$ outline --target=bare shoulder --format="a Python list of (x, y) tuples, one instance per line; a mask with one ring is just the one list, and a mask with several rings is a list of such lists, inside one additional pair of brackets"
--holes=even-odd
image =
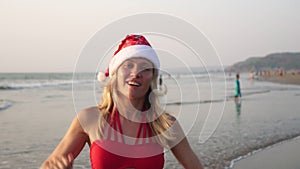
[(166, 114), (168, 118), (171, 121), (172, 125), (171, 123), (171, 128), (177, 138), (180, 139), (184, 137), (185, 135), (180, 124), (180, 123), (174, 115), (172, 115), (173, 113), (166, 112), (165, 114)]
[(97, 106), (93, 106), (91, 107), (90, 107), (83, 109), (78, 113), (80, 114), (95, 114), (100, 112), (99, 108)]
[(99, 116), (100, 112), (99, 108), (96, 106), (92, 106), (94, 107), (90, 107), (83, 109), (77, 114), (78, 118), (88, 119), (89, 118), (95, 118), (93, 117)]
[(97, 123), (100, 116), (100, 111), (97, 106), (93, 106), (95, 107), (91, 107), (83, 109), (79, 112), (78, 111), (77, 117), (81, 125), (85, 130), (90, 127), (90, 126), (95, 124)]

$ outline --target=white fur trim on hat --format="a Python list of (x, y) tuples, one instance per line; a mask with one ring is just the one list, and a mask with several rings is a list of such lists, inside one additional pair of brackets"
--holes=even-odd
[(97, 76), (97, 80), (100, 82), (104, 82), (106, 78), (105, 73), (101, 72), (98, 72)]
[(109, 67), (109, 76), (111, 77), (112, 75), (121, 64), (126, 60), (133, 58), (144, 58), (152, 62), (153, 63), (155, 68), (158, 69), (160, 68), (160, 63), (157, 55), (154, 49), (151, 47), (147, 45), (134, 45), (126, 47), (125, 48), (121, 50), (114, 56), (110, 62)]

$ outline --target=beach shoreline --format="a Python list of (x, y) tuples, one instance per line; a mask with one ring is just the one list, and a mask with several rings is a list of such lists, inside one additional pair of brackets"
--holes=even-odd
[[(232, 169), (260, 169), (262, 168), (267, 169), (296, 168), (300, 168), (300, 161), (296, 157), (300, 157), (300, 136), (296, 136), (276, 143), (263, 148), (258, 149), (232, 160), (229, 168)], [(281, 76), (279, 75), (266, 76), (266, 75), (256, 77), (258, 81), (262, 81), (280, 84), (293, 85), (300, 85), (300, 74), (285, 74)]]
[(262, 76), (258, 76), (258, 80), (261, 81), (265, 81), (274, 83), (285, 84), (296, 85), (300, 85), (300, 75), (298, 74), (285, 74), (281, 76), (277, 75), (273, 75), (267, 76), (266, 75)]
[[(242, 89), (244, 93), (240, 103), (236, 103), (230, 98), (224, 102), (217, 100), (222, 100), (224, 90), (223, 81), (219, 79), (223, 74), (216, 74), (211, 78), (214, 83), (215, 95), (212, 97), (209, 91), (211, 86), (207, 83), (211, 77), (202, 77), (197, 80), (201, 94), (202, 103), (194, 95), (195, 91), (191, 87), (192, 77), (180, 78), (176, 79), (180, 84), (182, 91), (180, 96), (173, 79), (165, 79), (164, 83), (168, 84), (168, 98), (167, 103), (177, 103), (181, 97), (184, 104), (167, 105), (166, 109), (176, 112), (175, 116), (180, 122), (194, 151), (201, 160), (205, 168), (216, 169), (223, 169), (230, 166), (231, 160), (248, 153), (277, 143), (291, 138), (300, 135), (300, 114), (298, 108), (300, 92), (300, 86), (271, 84), (267, 82), (258, 80), (254, 83), (247, 78), (242, 79)], [(9, 84), (2, 82), (3, 89), (1, 91), (2, 102), (8, 101), (12, 103), (10, 107), (0, 110), (0, 129), (6, 132), (0, 133), (0, 143), (7, 146), (0, 148), (1, 169), (8, 168), (37, 168), (50, 154), (64, 135), (76, 113), (84, 107), (97, 104), (100, 99), (102, 86), (95, 91), (93, 82), (84, 76), (88, 80), (82, 80), (72, 87), (71, 74), (55, 74), (56, 78), (49, 81), (45, 76), (53, 76), (53, 74), (46, 75), (34, 74), (27, 75), (19, 74), (2, 75), (4, 79), (8, 79)], [(89, 146), (86, 147), (74, 163), (75, 168), (90, 168)], [(165, 161), (165, 168), (182, 168), (170, 151), (166, 150)], [(233, 95), (232, 88), (225, 88), (226, 93)], [(203, 143), (199, 142), (205, 137), (210, 137)], [(234, 79), (230, 78), (227, 83), (234, 83)], [(89, 77), (95, 77), (92, 73)]]
[(246, 169), (262, 169), (260, 168), (269, 169), (274, 169), (279, 168), (277, 169), (286, 168), (298, 168), (300, 167), (300, 163), (298, 159), (300, 155), (300, 136), (298, 136), (293, 138), (279, 142), (264, 148), (251, 152), (246, 155), (237, 158), (231, 161), (231, 164), (229, 168), (236, 169), (241, 169), (239, 168)]

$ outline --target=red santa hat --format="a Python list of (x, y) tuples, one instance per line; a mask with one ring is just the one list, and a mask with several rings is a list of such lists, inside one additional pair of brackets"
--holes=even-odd
[(98, 73), (98, 77), (97, 77), (99, 81), (103, 81), (109, 76), (111, 77), (112, 75), (122, 63), (126, 60), (133, 58), (144, 58), (152, 62), (155, 68), (159, 70), (160, 66), (160, 63), (157, 55), (155, 51), (151, 46), (144, 36), (140, 35), (127, 35), (125, 39), (123, 40), (122, 41), (118, 48), (115, 52), (113, 56), (105, 73), (101, 72)]

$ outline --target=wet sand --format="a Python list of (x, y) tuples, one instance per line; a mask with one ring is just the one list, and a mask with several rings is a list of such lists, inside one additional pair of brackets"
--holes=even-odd
[(233, 169), (284, 169), (282, 168), (289, 169), (296, 169), (300, 168), (300, 163), (299, 159), (300, 155), (300, 139), (298, 136), (298, 138), (283, 142), (271, 147), (264, 150), (258, 152), (253, 155), (239, 161), (234, 165)]
[(286, 74), (282, 76), (277, 75), (276, 77), (275, 75), (269, 76), (259, 76), (259, 78), (258, 79), (263, 81), (267, 81), (276, 83), (285, 84), (289, 84), (300, 85), (300, 74), (296, 74), (294, 75), (290, 74)]
[[(280, 169), (284, 168), (289, 169), (293, 169), (300, 168), (300, 163), (299, 159), (300, 155), (300, 137), (282, 142), (257, 152), (234, 163), (233, 169)], [(282, 76), (269, 76), (271, 77), (263, 76), (259, 76), (259, 80), (271, 82), (276, 83), (285, 84), (300, 85), (300, 74), (291, 75), (293, 74), (286, 74)]]

